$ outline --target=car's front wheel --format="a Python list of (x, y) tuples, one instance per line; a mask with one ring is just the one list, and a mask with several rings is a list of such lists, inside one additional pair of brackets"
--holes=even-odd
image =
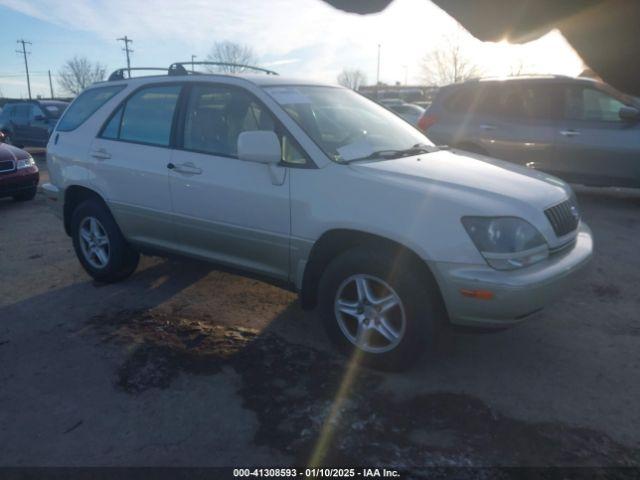
[(131, 275), (135, 270), (139, 261), (139, 255), (127, 242), (108, 209), (98, 200), (90, 199), (80, 204), (74, 211), (71, 221), (72, 238), (75, 251), (80, 262), (86, 271), (96, 280), (109, 283), (121, 280)]
[(400, 260), (390, 252), (380, 251), (370, 247), (358, 247), (341, 254), (330, 263), (322, 277), (319, 290), (320, 312), (328, 334), (342, 352), (362, 363), (379, 368), (393, 370), (406, 368), (424, 352), (432, 348), (444, 320), (435, 283), (415, 266), (405, 260)]

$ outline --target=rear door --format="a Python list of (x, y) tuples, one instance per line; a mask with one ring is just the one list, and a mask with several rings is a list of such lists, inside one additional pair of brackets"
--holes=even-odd
[(175, 237), (171, 217), (172, 213), (167, 164), (171, 161), (171, 142), (174, 117), (182, 85), (163, 83), (142, 87), (129, 96), (125, 102), (116, 109), (91, 147), (90, 158), (94, 163), (95, 181), (105, 197), (125, 237), (137, 243), (171, 249), (175, 247)]
[(562, 120), (557, 131), (557, 153), (553, 161), (552, 172), (565, 180), (592, 185), (640, 186), (640, 123), (621, 120), (619, 116), (619, 109), (630, 102), (595, 85), (569, 84), (564, 87)]
[(191, 87), (185, 106), (182, 140), (172, 155), (170, 181), (175, 219), (180, 242), (189, 254), (285, 280), (289, 274), (289, 249), (290, 227), (289, 185), (288, 167), (274, 166), (239, 160), (237, 156), (237, 138), (241, 132), (253, 130), (276, 130), (276, 124), (270, 112), (244, 89), (224, 84), (196, 84)]
[(477, 121), (473, 125), (472, 137), (476, 138), (480, 146), (491, 156), (534, 168), (543, 168), (546, 161), (553, 153), (555, 139), (556, 121), (553, 117), (552, 103), (556, 92), (552, 84), (544, 84), (532, 82), (508, 81), (489, 84), (479, 101)]

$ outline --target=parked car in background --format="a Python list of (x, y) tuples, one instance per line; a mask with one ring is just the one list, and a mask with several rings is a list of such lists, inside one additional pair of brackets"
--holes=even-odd
[(35, 162), (29, 153), (14, 146), (3, 143), (4, 136), (0, 131), (0, 198), (7, 197), (12, 197), (18, 201), (24, 201), (33, 199), (35, 197), (39, 180), (39, 171)]
[(36, 100), (6, 103), (0, 115), (0, 132), (4, 133), (6, 143), (22, 147), (27, 146), (42, 147), (46, 146), (50, 135), (56, 123), (68, 105), (67, 102), (48, 100)]
[(499, 80), (474, 80), (441, 88), (432, 105), (420, 119), (419, 126), (434, 142), (506, 160), (550, 173), (570, 182), (594, 186), (640, 187), (640, 106), (637, 100), (595, 80), (556, 76), (542, 77), (517, 77)]
[(41, 188), (62, 221), (83, 267), (95, 279), (106, 282), (120, 281), (135, 272), (140, 252), (163, 252), (185, 255), (247, 272), (299, 292), (304, 309), (317, 306), (328, 334), (342, 351), (384, 369), (406, 366), (432, 347), (447, 323), (505, 328), (540, 310), (575, 280), (591, 257), (593, 245), (590, 230), (581, 219), (572, 190), (566, 183), (542, 173), (497, 160), (490, 163), (473, 155), (436, 148), (427, 137), (388, 110), (347, 88), (268, 75), (190, 75), (179, 63), (169, 68), (170, 75), (117, 79), (92, 86), (77, 97), (60, 120), (46, 150), (50, 181)]
[(394, 103), (386, 105), (386, 106), (405, 120), (415, 126), (417, 125), (420, 118), (424, 113), (425, 109), (417, 105), (406, 103)]

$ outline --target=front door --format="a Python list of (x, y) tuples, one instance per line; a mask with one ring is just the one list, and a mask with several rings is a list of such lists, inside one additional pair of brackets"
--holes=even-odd
[(189, 254), (285, 280), (289, 274), (289, 240), (290, 230), (289, 177), (287, 168), (239, 160), (237, 156), (237, 138), (243, 130), (276, 130), (271, 114), (242, 89), (225, 85), (197, 84), (191, 87), (183, 117), (183, 126), (178, 145), (171, 158), (170, 181), (175, 220), (180, 241)]
[(553, 173), (566, 180), (589, 185), (605, 186), (610, 185), (636, 187), (640, 186), (640, 123), (622, 120), (619, 115), (620, 108), (625, 105), (624, 99), (590, 85), (570, 85), (565, 87), (563, 117), (558, 128), (556, 154), (553, 159)]

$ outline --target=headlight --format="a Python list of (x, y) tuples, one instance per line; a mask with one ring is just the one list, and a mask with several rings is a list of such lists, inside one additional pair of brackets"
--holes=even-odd
[(16, 168), (19, 169), (29, 168), (30, 167), (35, 166), (35, 162), (33, 158), (29, 156), (25, 159), (23, 159), (17, 160), (17, 164)]
[(510, 270), (524, 267), (538, 262), (548, 257), (548, 245), (538, 230), (524, 220), (516, 217), (463, 217), (462, 222), (473, 242), (490, 266), (499, 270)]

